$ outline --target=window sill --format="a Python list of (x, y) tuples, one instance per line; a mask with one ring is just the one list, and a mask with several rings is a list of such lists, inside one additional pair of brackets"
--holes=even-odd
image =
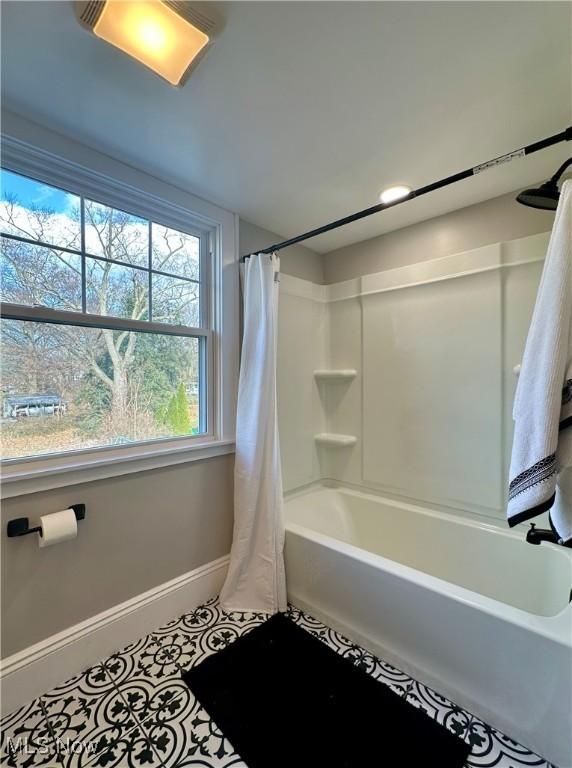
[(234, 442), (226, 440), (195, 440), (176, 445), (171, 444), (160, 446), (141, 445), (65, 456), (51, 456), (2, 465), (1, 495), (4, 499), (47, 490), (190, 462), (202, 460), (234, 452)]

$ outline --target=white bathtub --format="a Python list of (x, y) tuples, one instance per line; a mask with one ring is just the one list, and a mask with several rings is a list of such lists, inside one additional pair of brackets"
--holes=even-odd
[(523, 531), (513, 532), (451, 514), (426, 509), (347, 489), (317, 488), (286, 498), (286, 563), (289, 599), (413, 676), (431, 686), (561, 768), (572, 767), (572, 607), (569, 601), (572, 582), (572, 552), (552, 544), (534, 546), (525, 542)]

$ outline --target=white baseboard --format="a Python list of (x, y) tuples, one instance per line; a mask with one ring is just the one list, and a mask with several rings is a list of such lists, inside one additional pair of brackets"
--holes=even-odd
[(2, 717), (130, 643), (144, 636), (170, 620), (192, 610), (219, 593), (227, 571), (229, 557), (225, 556), (197, 568), (88, 619), (2, 660), (0, 675)]

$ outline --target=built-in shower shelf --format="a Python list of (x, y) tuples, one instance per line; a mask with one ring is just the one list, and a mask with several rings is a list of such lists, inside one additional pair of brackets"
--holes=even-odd
[(349, 380), (354, 379), (357, 375), (357, 369), (320, 369), (314, 371), (314, 377), (319, 380)]
[(356, 436), (350, 435), (330, 433), (319, 433), (314, 436), (315, 442), (320, 445), (325, 445), (335, 447), (349, 447), (355, 445), (357, 441)]

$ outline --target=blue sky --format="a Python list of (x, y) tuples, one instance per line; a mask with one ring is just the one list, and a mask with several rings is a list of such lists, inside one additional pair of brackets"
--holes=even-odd
[(26, 178), (5, 170), (0, 170), (0, 183), (2, 200), (9, 196), (15, 196), (20, 204), (27, 208), (33, 204), (37, 206), (46, 207), (57, 213), (64, 213), (74, 204), (79, 204), (79, 199), (67, 192), (51, 186)]

